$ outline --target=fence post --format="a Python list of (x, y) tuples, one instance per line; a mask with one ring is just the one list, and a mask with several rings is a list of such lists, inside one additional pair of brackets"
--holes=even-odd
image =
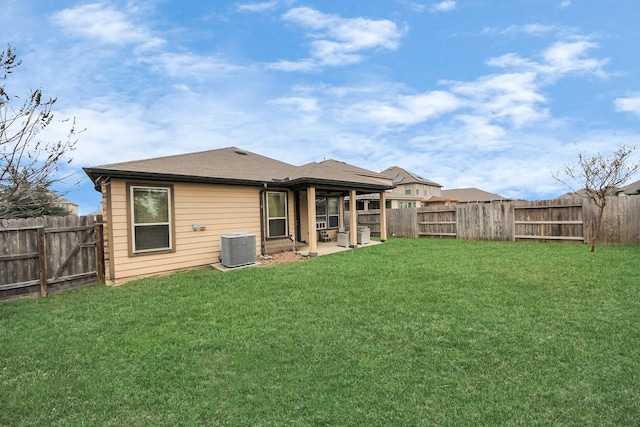
[(94, 229), (96, 249), (96, 263), (97, 279), (98, 283), (103, 283), (105, 280), (105, 273), (104, 252), (103, 233), (103, 229), (102, 224), (96, 224)]
[(44, 226), (37, 229), (37, 238), (38, 258), (39, 264), (40, 286), (40, 296), (47, 296), (47, 282), (46, 259), (45, 230)]

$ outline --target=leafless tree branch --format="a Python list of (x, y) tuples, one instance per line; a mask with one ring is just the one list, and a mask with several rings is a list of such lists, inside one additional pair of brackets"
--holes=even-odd
[(60, 162), (70, 162), (69, 153), (74, 150), (78, 133), (73, 119), (66, 139), (53, 142), (42, 141), (37, 137), (53, 122), (54, 116), (51, 110), (58, 99), (44, 97), (40, 89), (30, 91), (23, 102), (19, 97), (8, 93), (6, 83), (9, 77), (21, 63), (12, 47), (8, 46), (6, 50), (0, 52), (0, 217), (25, 216), (34, 216), (46, 214), (49, 207), (55, 211), (56, 194), (49, 187), (64, 178), (58, 175)]

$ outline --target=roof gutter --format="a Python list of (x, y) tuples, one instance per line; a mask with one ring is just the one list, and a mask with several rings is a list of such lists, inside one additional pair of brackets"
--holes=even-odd
[(258, 186), (262, 186), (264, 181), (260, 181), (239, 179), (214, 177), (208, 177), (189, 175), (181, 175), (131, 171), (112, 170), (106, 169), (82, 168), (89, 177), (95, 183), (98, 178), (102, 176), (113, 178), (159, 181), (185, 182), (196, 183), (222, 184), (235, 185)]

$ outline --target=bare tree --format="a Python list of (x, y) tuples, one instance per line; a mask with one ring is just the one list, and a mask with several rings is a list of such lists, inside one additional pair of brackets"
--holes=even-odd
[(13, 48), (9, 45), (6, 50), (0, 52), (0, 217), (31, 216), (49, 214), (49, 207), (55, 213), (57, 195), (49, 188), (64, 178), (58, 175), (60, 163), (72, 161), (68, 155), (75, 147), (77, 132), (75, 128), (75, 120), (63, 120), (71, 124), (65, 141), (45, 142), (38, 139), (40, 133), (53, 123), (53, 114), (51, 110), (57, 99), (44, 97), (40, 89), (30, 90), (24, 100), (7, 92), (7, 80), (16, 68), (21, 65)]
[[(607, 203), (607, 196), (615, 195), (615, 190), (624, 185), (632, 175), (640, 170), (640, 161), (631, 159), (635, 146), (620, 145), (612, 155), (606, 156), (599, 153), (592, 156), (578, 150), (578, 164), (566, 164), (563, 170), (564, 176), (556, 172), (552, 174), (555, 179), (570, 188), (576, 195), (593, 200), (598, 208), (596, 227), (591, 240), (591, 252), (595, 252), (595, 243), (600, 233), (604, 211)], [(580, 185), (580, 191), (576, 191), (571, 184), (576, 184)], [(569, 178), (564, 180), (563, 176)]]

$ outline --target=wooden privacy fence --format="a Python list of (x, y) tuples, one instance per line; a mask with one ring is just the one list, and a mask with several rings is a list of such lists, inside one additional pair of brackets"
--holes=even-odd
[(101, 218), (67, 216), (65, 217), (47, 217), (5, 220), (0, 220), (0, 300), (36, 295), (47, 295), (48, 293), (104, 282), (103, 232)]
[[(464, 240), (522, 241), (526, 240), (549, 241), (590, 242), (595, 229), (598, 210), (597, 206), (590, 200), (579, 198), (529, 202), (521, 201), (468, 204), (459, 204), (455, 206), (437, 206), (421, 208), (387, 209), (387, 235), (392, 236), (414, 238), (424, 237), (449, 238)], [(614, 196), (608, 198), (598, 243), (640, 245), (640, 196)], [(373, 235), (380, 235), (379, 211), (358, 211), (358, 225), (369, 225)]]

